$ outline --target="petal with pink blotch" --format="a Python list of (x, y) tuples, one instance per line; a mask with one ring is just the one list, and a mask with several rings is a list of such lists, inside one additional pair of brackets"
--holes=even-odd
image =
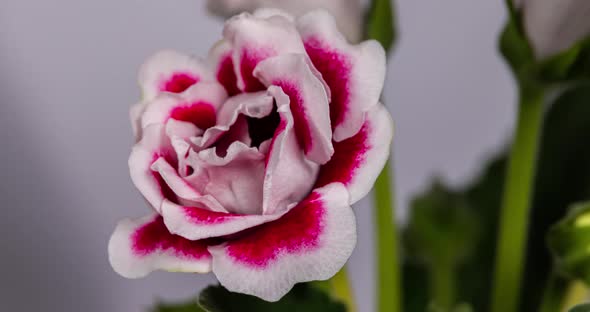
[(243, 13), (227, 20), (223, 33), (225, 40), (230, 43), (233, 49), (232, 56), (232, 60), (236, 75), (238, 88), (243, 91), (248, 92), (260, 91), (266, 89), (262, 83), (252, 74), (258, 63), (266, 58), (286, 53), (306, 53), (300, 37), (294, 24), (291, 19), (282, 14), (270, 15), (272, 14), (261, 14), (257, 16), (256, 14)]
[(328, 94), (321, 80), (310, 67), (304, 54), (284, 54), (275, 57), (269, 58), (259, 63), (254, 72), (255, 76), (268, 86), (279, 86), (288, 97), (294, 120), (294, 129), (300, 146), (304, 151), (307, 158), (319, 164), (323, 164), (327, 162), (334, 152), (332, 144), (332, 130), (330, 126)]
[(356, 227), (354, 214), (348, 203), (348, 191), (339, 182), (315, 190), (306, 198), (279, 219), (259, 226), (234, 239), (217, 246), (210, 246), (209, 250), (212, 255), (212, 269), (222, 285), (231, 291), (253, 295), (268, 301), (277, 301), (291, 289), (295, 283), (329, 279), (342, 268), (350, 256), (356, 243)]
[(192, 241), (170, 233), (163, 222), (162, 218), (157, 213), (138, 219), (125, 219), (119, 222), (109, 242), (109, 260), (114, 270), (121, 275), (127, 278), (136, 278), (143, 277), (156, 270), (162, 270), (178, 272), (191, 272), (206, 273), (211, 271), (211, 256), (207, 249), (208, 243), (202, 240)]
[(366, 112), (377, 105), (383, 87), (386, 69), (386, 58), (384, 50), (377, 41), (371, 40), (355, 45), (349, 44), (346, 39), (338, 30), (333, 16), (322, 10), (309, 13), (298, 19), (297, 25), (304, 42), (307, 53), (314, 65), (319, 71), (331, 90), (330, 114), (335, 141), (341, 141), (355, 135), (362, 127)]
[(289, 103), (289, 97), (278, 87), (272, 85), (269, 89), (269, 93), (275, 97), (278, 108), (277, 109), (280, 116), (280, 121), (268, 148), (266, 159), (263, 195), (263, 214), (272, 214), (289, 208), (291, 204), (299, 202), (311, 191), (319, 169), (319, 165), (307, 159), (304, 154), (298, 143), (295, 130), (294, 119)]
[(216, 82), (202, 82), (191, 87), (181, 94), (163, 93), (159, 95), (147, 104), (147, 108), (143, 114), (141, 122), (143, 128), (152, 124), (165, 124), (171, 119), (192, 123), (200, 129), (205, 130), (215, 125), (217, 111), (223, 104), (227, 98), (227, 94), (224, 88)]
[(212, 63), (215, 76), (218, 82), (223, 85), (230, 96), (240, 93), (240, 90), (237, 85), (237, 78), (232, 57), (233, 50), (231, 44), (225, 40), (219, 40), (209, 52), (208, 60), (211, 65)]
[(335, 151), (331, 160), (320, 168), (316, 186), (322, 186), (335, 182), (339, 182), (345, 185), (348, 189), (350, 193), (351, 204), (355, 203), (366, 195), (371, 189), (374, 183), (389, 157), (391, 144), (393, 133), (393, 123), (390, 115), (387, 110), (381, 103), (368, 112), (367, 118), (359, 132), (352, 137), (334, 144)]
[(160, 206), (164, 198), (176, 200), (176, 196), (159, 173), (152, 170), (152, 166), (158, 159), (162, 158), (169, 164), (174, 167), (178, 165), (178, 158), (174, 149), (170, 143), (169, 137), (165, 133), (164, 125), (155, 124), (144, 129), (144, 134), (142, 138), (133, 148), (128, 161), (131, 179), (140, 192), (156, 211), (160, 211)]
[(232, 213), (213, 211), (199, 207), (193, 206), (182, 206), (166, 200), (162, 205), (162, 214), (167, 228), (173, 233), (192, 240), (223, 236), (233, 234), (264, 223), (280, 218), (282, 214), (268, 215), (244, 215)]
[(204, 61), (198, 58), (187, 55), (171, 50), (163, 50), (150, 57), (141, 67), (139, 73), (139, 84), (142, 90), (144, 100), (150, 100), (154, 98), (159, 94), (163, 92), (180, 93), (197, 83), (203, 81), (215, 81), (213, 74)]

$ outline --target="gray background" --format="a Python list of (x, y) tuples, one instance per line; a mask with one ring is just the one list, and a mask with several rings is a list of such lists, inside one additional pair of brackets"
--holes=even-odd
[[(147, 209), (128, 178), (127, 160), (132, 142), (128, 120), (128, 107), (138, 99), (139, 93), (135, 83), (137, 68), (148, 55), (161, 48), (172, 48), (203, 55), (221, 33), (221, 22), (206, 15), (201, 0), (116, 0), (90, 1), (68, 0), (39, 1), (25, 0), (0, 0), (0, 201), (2, 212), (0, 219), (0, 311), (141, 311), (157, 298), (172, 299), (188, 298), (204, 285), (215, 280), (212, 276), (158, 273), (141, 280), (125, 280), (111, 271), (107, 258), (106, 244), (116, 222), (120, 217), (144, 215)], [(504, 144), (513, 124), (515, 90), (510, 74), (496, 53), (496, 38), (505, 17), (502, 1), (446, 0), (401, 0), (398, 4), (400, 39), (389, 69), (384, 96), (396, 122), (395, 156), (398, 214), (403, 216), (410, 196), (425, 187), (432, 175), (438, 174), (454, 185), (459, 185), (478, 173), (480, 163)], [(374, 301), (371, 213), (366, 199), (358, 206), (359, 244), (349, 263), (361, 311), (373, 311)]]

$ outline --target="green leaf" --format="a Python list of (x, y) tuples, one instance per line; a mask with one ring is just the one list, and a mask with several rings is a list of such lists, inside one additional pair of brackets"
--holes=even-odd
[(269, 312), (294, 312), (298, 311), (315, 312), (346, 312), (344, 304), (336, 301), (316, 287), (306, 284), (297, 284), (287, 295), (277, 302), (267, 302), (256, 297), (237, 293), (231, 292), (221, 286), (211, 286), (202, 291), (199, 297), (199, 305), (209, 312), (223, 312), (246, 311)]
[(590, 304), (580, 304), (570, 309), (569, 312), (590, 312)]
[(586, 202), (573, 205), (566, 217), (552, 227), (549, 232), (548, 237), (548, 244), (553, 254), (557, 269), (571, 278), (583, 280), (590, 286), (590, 202)]
[(435, 180), (430, 189), (412, 202), (411, 207), (411, 218), (404, 234), (404, 239), (408, 254), (431, 266), (436, 266), (441, 260), (454, 265), (460, 263), (466, 258), (471, 255), (476, 241), (478, 224), (475, 216), (466, 206), (466, 202), (462, 195), (448, 189), (439, 181)]
[(156, 307), (151, 310), (151, 312), (207, 312), (201, 308), (198, 304), (196, 299), (183, 303), (175, 304), (171, 304), (161, 303), (157, 304)]
[[(546, 236), (548, 229), (565, 215), (569, 205), (590, 198), (590, 83), (582, 83), (563, 90), (546, 113), (541, 141), (529, 231), (529, 239), (521, 311), (537, 311), (544, 291), (546, 282), (552, 269), (552, 257), (546, 245)], [(472, 211), (478, 221), (478, 234), (473, 255), (457, 268), (455, 302), (469, 302), (475, 311), (486, 311), (488, 307), (497, 232), (497, 222), (506, 164), (506, 157), (503, 153), (486, 164), (481, 175), (463, 189), (459, 190), (456, 195), (464, 198), (466, 207)], [(403, 269), (404, 291), (404, 312), (423, 312), (429, 299), (428, 294), (429, 271), (416, 258), (406, 257)]]

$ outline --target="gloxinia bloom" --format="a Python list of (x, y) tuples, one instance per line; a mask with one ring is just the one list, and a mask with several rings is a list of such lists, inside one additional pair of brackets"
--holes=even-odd
[(574, 44), (590, 35), (590, 1), (586, 0), (514, 0), (515, 5), (522, 9), (525, 31), (534, 49), (537, 56), (542, 59), (565, 50)]
[(392, 135), (392, 120), (379, 100), (385, 73), (385, 52), (375, 40), (351, 46), (337, 30), (333, 18), (323, 11), (312, 12), (296, 20), (283, 13), (265, 10), (236, 16), (226, 23), (221, 41), (213, 47), (207, 62), (172, 51), (158, 52), (142, 66), (139, 79), (145, 99), (130, 111), (138, 140), (129, 159), (130, 173), (134, 183), (154, 211), (143, 218), (122, 220), (117, 226), (109, 244), (110, 261), (115, 271), (128, 278), (142, 277), (155, 270), (214, 273), (222, 285), (231, 291), (254, 295), (269, 301), (276, 301), (289, 291), (295, 283), (330, 278), (345, 264), (355, 246), (356, 232), (355, 217), (350, 206), (368, 193), (388, 157)]
[(282, 10), (296, 16), (300, 16), (315, 9), (324, 9), (331, 13), (335, 18), (340, 31), (352, 42), (358, 42), (361, 38), (363, 28), (362, 23), (362, 19), (363, 9), (360, 0), (207, 0), (207, 8), (214, 14), (224, 17), (229, 17), (242, 12), (252, 12), (261, 8), (273, 8)]

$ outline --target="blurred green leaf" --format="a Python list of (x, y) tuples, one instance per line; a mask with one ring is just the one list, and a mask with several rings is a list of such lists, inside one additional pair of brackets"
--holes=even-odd
[[(537, 311), (547, 280), (552, 269), (551, 255), (546, 245), (546, 235), (549, 228), (566, 214), (568, 205), (590, 198), (590, 83), (581, 83), (565, 89), (553, 102), (546, 114), (542, 134), (530, 225), (523, 298), (521, 311)], [(471, 303), (474, 311), (486, 311), (489, 301), (497, 230), (498, 212), (503, 186), (506, 161), (506, 157), (504, 153), (488, 163), (481, 175), (465, 188), (458, 191), (456, 195), (464, 198), (466, 207), (472, 211), (478, 221), (478, 233), (473, 255), (457, 268), (455, 301)], [(404, 265), (404, 311), (421, 312), (425, 310), (429, 298), (428, 289), (429, 272), (414, 259), (406, 257)]]
[(466, 202), (462, 195), (451, 191), (443, 186), (441, 182), (435, 181), (428, 191), (414, 200), (411, 205), (411, 218), (404, 234), (406, 250), (409, 256), (417, 258), (420, 262), (424, 262), (429, 266), (436, 266), (440, 260), (455, 265), (460, 263), (472, 253), (477, 237), (478, 220), (466, 206)]
[(327, 294), (316, 287), (306, 284), (297, 284), (291, 291), (280, 300), (276, 302), (267, 302), (256, 297), (237, 293), (231, 292), (221, 286), (211, 286), (202, 291), (199, 298), (199, 305), (209, 312), (223, 312), (246, 311), (269, 312), (294, 312), (298, 311), (315, 312), (346, 312), (344, 304), (336, 301)]
[(198, 304), (196, 299), (183, 303), (175, 304), (158, 303), (156, 307), (151, 310), (151, 312), (207, 312), (201, 308)]
[(570, 309), (569, 312), (590, 312), (590, 304), (580, 304)]
[(590, 286), (590, 202), (586, 202), (573, 205), (568, 214), (550, 229), (547, 240), (554, 257), (555, 262), (558, 270), (573, 279), (579, 279), (584, 281)]

